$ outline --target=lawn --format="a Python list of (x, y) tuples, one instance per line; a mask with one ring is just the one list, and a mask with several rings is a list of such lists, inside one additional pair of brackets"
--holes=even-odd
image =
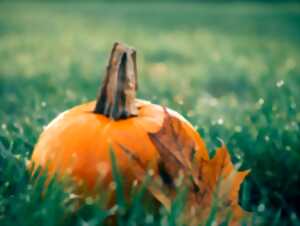
[[(229, 149), (234, 162), (241, 165), (241, 169), (251, 169), (251, 173), (247, 178), (240, 193), (240, 200), (243, 208), (254, 212), (255, 225), (300, 225), (299, 215), (300, 183), (300, 4), (252, 4), (232, 3), (228, 4), (164, 3), (64, 3), (7, 3), (0, 3), (0, 194), (0, 226), (63, 225), (98, 225), (110, 212), (100, 209), (88, 199), (84, 205), (74, 211), (71, 199), (56, 182), (52, 183), (46, 196), (41, 198), (42, 182), (34, 183), (30, 180), (25, 164), (43, 127), (60, 112), (73, 106), (95, 98), (104, 73), (108, 55), (114, 41), (119, 40), (135, 47), (138, 53), (139, 89), (138, 96), (169, 107), (183, 114), (197, 129), (204, 139), (212, 155), (222, 139)], [(128, 207), (124, 213), (119, 213), (121, 225), (172, 225), (176, 208), (169, 215), (163, 210), (158, 214), (152, 214), (151, 207), (141, 206), (137, 214), (136, 209)]]

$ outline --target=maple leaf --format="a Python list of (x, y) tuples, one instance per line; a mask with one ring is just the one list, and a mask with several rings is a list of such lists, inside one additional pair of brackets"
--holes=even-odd
[[(164, 107), (165, 116), (163, 124), (159, 131), (148, 134), (150, 139), (158, 151), (160, 156), (157, 162), (157, 173), (153, 175), (152, 183), (147, 187), (151, 194), (167, 208), (169, 209), (172, 201), (176, 195), (177, 187), (184, 185), (188, 188), (187, 201), (185, 211), (182, 216), (184, 221), (191, 225), (196, 225), (205, 222), (213, 209), (216, 211), (216, 218), (219, 224), (231, 215), (230, 221), (230, 225), (239, 225), (240, 220), (249, 214), (240, 207), (238, 201), (239, 190), (241, 183), (250, 171), (237, 171), (230, 158), (229, 153), (224, 144), (217, 150), (215, 156), (210, 159), (202, 158), (200, 159), (194, 158), (197, 147), (195, 141), (189, 136), (180, 119), (171, 116)], [(131, 151), (120, 145), (122, 149), (135, 164), (132, 164), (132, 169), (138, 180), (142, 181), (147, 173), (147, 169), (142, 164), (138, 157), (133, 155)]]

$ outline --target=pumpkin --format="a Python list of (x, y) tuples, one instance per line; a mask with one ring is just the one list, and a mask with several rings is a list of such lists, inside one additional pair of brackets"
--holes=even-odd
[[(46, 169), (50, 178), (54, 175), (61, 177), (70, 176), (78, 188), (78, 192), (82, 192), (82, 186), (89, 195), (99, 193), (99, 184), (102, 191), (113, 190), (113, 172), (111, 156), (113, 150), (118, 168), (125, 180), (124, 185), (125, 194), (129, 195), (129, 190), (136, 181), (141, 183), (149, 172), (152, 177), (151, 183), (146, 187), (152, 196), (169, 209), (173, 198), (177, 195), (178, 188), (182, 185), (188, 188), (187, 201), (187, 207), (184, 211), (183, 220), (189, 225), (196, 225), (206, 219), (212, 210), (217, 211), (216, 218), (219, 224), (231, 214), (230, 225), (239, 225), (239, 220), (249, 214), (239, 206), (238, 199), (239, 187), (249, 171), (237, 171), (231, 161), (229, 153), (224, 145), (217, 150), (215, 157), (209, 158), (208, 152), (201, 137), (187, 120), (178, 113), (168, 108), (153, 104), (147, 101), (136, 99), (137, 81), (136, 50), (119, 43), (115, 43), (112, 49), (100, 94), (96, 100), (77, 106), (58, 115), (43, 131), (34, 149), (31, 160), (35, 168), (40, 167)], [(213, 201), (218, 198), (218, 205)]]
[[(133, 48), (127, 47), (120, 43), (115, 43), (112, 50), (103, 84), (99, 96), (96, 101), (92, 101), (75, 107), (60, 114), (44, 129), (34, 149), (31, 160), (35, 167), (40, 167), (47, 170), (50, 176), (55, 174), (59, 177), (70, 175), (78, 184), (82, 184), (92, 191), (101, 178), (101, 182), (106, 185), (112, 181), (112, 172), (110, 154), (110, 150), (114, 150), (119, 169), (126, 180), (125, 182), (129, 187), (136, 178), (129, 169), (131, 163), (122, 149), (124, 146), (140, 159), (145, 169), (150, 168), (157, 173), (157, 162), (159, 158), (159, 153), (147, 134), (158, 131), (161, 127), (163, 123), (165, 113), (162, 107), (143, 100), (136, 99), (137, 81), (136, 52)], [(176, 112), (168, 109), (171, 116), (181, 121), (184, 128), (196, 144), (197, 158), (209, 159), (203, 141), (189, 122)]]

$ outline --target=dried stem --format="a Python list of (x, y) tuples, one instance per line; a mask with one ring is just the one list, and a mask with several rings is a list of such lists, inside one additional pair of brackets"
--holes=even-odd
[(97, 98), (96, 105), (94, 112), (100, 114), (104, 115), (114, 120), (125, 119), (137, 115), (137, 108), (135, 104), (135, 99), (137, 88), (137, 78), (136, 55), (136, 51), (132, 48), (127, 47), (122, 44), (118, 42), (114, 44), (106, 71), (106, 75), (103, 83), (99, 97)]

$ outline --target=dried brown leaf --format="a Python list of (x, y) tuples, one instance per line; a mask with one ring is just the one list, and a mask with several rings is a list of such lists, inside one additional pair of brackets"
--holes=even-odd
[(231, 161), (229, 153), (224, 145), (217, 150), (216, 154), (213, 158), (208, 160), (204, 159), (196, 162), (190, 157), (195, 149), (196, 151), (194, 140), (190, 137), (179, 119), (171, 116), (165, 109), (165, 117), (164, 122), (161, 128), (158, 132), (149, 134), (150, 138), (160, 154), (161, 160), (165, 165), (174, 182), (181, 172), (184, 176), (184, 185), (189, 187), (188, 202), (188, 211), (185, 215), (191, 224), (191, 216), (196, 221), (193, 223), (204, 221), (212, 207), (213, 200), (217, 198), (218, 206), (218, 219), (226, 217), (231, 210), (232, 214), (232, 224), (244, 216), (244, 212), (238, 204), (238, 196), (240, 185), (249, 171), (238, 172), (235, 168)]

